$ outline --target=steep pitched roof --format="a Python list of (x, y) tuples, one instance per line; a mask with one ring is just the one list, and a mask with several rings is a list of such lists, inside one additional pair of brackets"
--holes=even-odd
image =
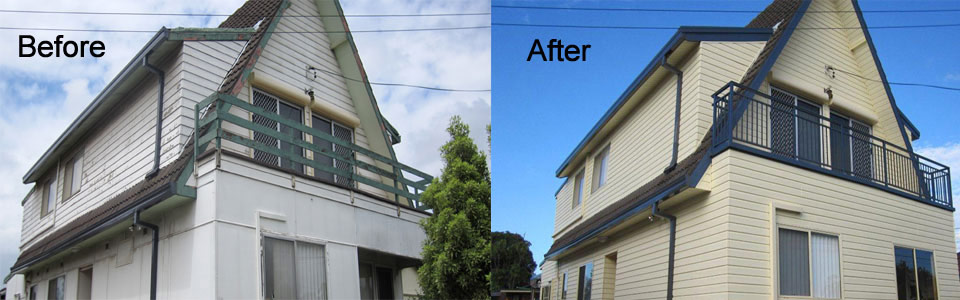
[[(711, 161), (709, 150), (712, 143), (711, 131), (708, 131), (695, 152), (680, 161), (677, 167), (670, 171), (656, 177), (572, 228), (556, 239), (545, 255), (547, 259), (554, 257), (571, 248), (594, 237), (646, 209), (655, 202), (671, 196), (685, 188), (695, 186)], [(806, 8), (811, 0), (776, 0), (749, 23), (745, 28), (775, 28), (755, 61), (748, 69), (741, 82), (754, 82), (758, 85), (763, 79), (789, 38)], [(559, 172), (569, 163), (569, 157)]]
[(253, 67), (262, 51), (264, 39), (268, 36), (268, 30), (274, 26), (274, 21), (280, 14), (283, 1), (279, 0), (249, 0), (233, 14), (220, 24), (219, 28), (248, 28), (260, 24), (256, 31), (250, 39), (234, 64), (225, 76), (218, 92), (236, 95), (242, 89), (246, 76)]

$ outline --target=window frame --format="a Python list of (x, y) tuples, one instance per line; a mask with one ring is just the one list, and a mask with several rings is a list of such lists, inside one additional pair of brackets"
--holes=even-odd
[[(257, 106), (254, 102), (254, 98), (256, 93), (262, 94), (276, 101), (277, 105), (273, 113), (283, 118), (280, 114), (281, 105), (286, 105), (299, 110), (300, 116), (300, 124), (306, 126), (305, 115), (306, 110), (304, 106), (292, 102), (281, 97), (258, 88), (252, 88), (250, 95), (250, 104)], [(274, 166), (286, 170), (294, 171), (300, 174), (306, 174), (306, 166), (302, 164), (294, 162), (290, 162), (295, 165), (287, 166), (284, 166), (282, 157), (277, 156), (277, 162)], [(282, 150), (283, 141), (277, 138), (275, 148)], [(300, 156), (306, 159), (306, 149), (295, 145), (290, 146), (299, 147), (301, 152)], [(306, 143), (306, 133), (299, 130), (296, 131), (300, 131), (300, 140)], [(275, 128), (277, 132), (283, 133), (280, 122), (276, 122)], [(251, 139), (255, 140), (253, 136), (257, 133), (251, 129)], [(264, 161), (256, 160), (259, 162), (268, 165), (272, 165)], [(296, 164), (300, 167), (299, 171), (293, 168)], [(252, 116), (256, 114), (251, 113), (251, 122), (253, 122)], [(258, 152), (254, 148), (253, 153)], [(271, 155), (273, 154), (265, 153)]]
[[(41, 190), (40, 209), (40, 219), (44, 218), (52, 213), (56, 209), (57, 199), (57, 188), (56, 171), (52, 176), (48, 176), (40, 185)], [(51, 203), (50, 199), (51, 195), (53, 197)]]
[[(66, 274), (61, 274), (51, 278), (47, 280), (47, 285), (48, 283), (47, 289), (48, 293), (46, 298), (49, 300), (62, 300), (66, 298)], [(62, 282), (63, 286), (62, 294), (58, 295), (61, 297), (57, 297), (50, 293), (51, 289), (51, 284), (57, 284), (54, 282)]]
[[(823, 110), (823, 105), (810, 100), (805, 99), (797, 94), (771, 84), (769, 87), (771, 96), (774, 90), (793, 97), (792, 109), (794, 114), (793, 121), (793, 142), (794, 146), (793, 153), (795, 159), (804, 160), (809, 160), (801, 157), (800, 146), (801, 135), (800, 122), (799, 122), (801, 111), (798, 103), (803, 102), (808, 105), (818, 107), (817, 121), (820, 127), (822, 122), (824, 109)], [(820, 136), (818, 140), (819, 145), (818, 154), (819, 164), (822, 164), (824, 159), (822, 151), (824, 150), (822, 129), (818, 128), (819, 129), (817, 133)], [(771, 97), (771, 101), (780, 101)], [(773, 109), (773, 103), (771, 103), (771, 109)], [(773, 134), (773, 130), (771, 128), (771, 134)], [(771, 144), (773, 140), (771, 137)]]
[[(776, 268), (774, 273), (776, 277), (775, 283), (776, 285), (775, 292), (778, 298), (783, 297), (806, 299), (844, 299), (843, 260), (843, 255), (842, 238), (840, 234), (833, 232), (807, 229), (798, 227), (775, 224), (775, 235), (776, 244), (775, 248), (776, 252), (773, 256), (776, 260)], [(807, 233), (807, 258), (808, 280), (810, 295), (805, 296), (799, 295), (783, 295), (781, 292), (782, 287), (780, 274), (781, 266), (781, 262), (779, 258), (780, 252), (780, 229), (802, 232)], [(838, 273), (839, 281), (839, 298), (820, 298), (812, 296), (814, 292), (813, 267), (813, 259), (812, 238), (813, 234), (827, 235), (832, 236), (837, 238)]]
[[(938, 268), (935, 257), (937, 252), (934, 250), (928, 250), (928, 248), (909, 246), (895, 243), (892, 248), (893, 250), (892, 254), (894, 258), (894, 271), (895, 283), (899, 284), (896, 279), (896, 249), (899, 248), (912, 250), (913, 265), (914, 270), (913, 274), (916, 285), (916, 289), (918, 300), (920, 296), (919, 267), (917, 263), (917, 250), (931, 253), (931, 265), (933, 269), (932, 276), (933, 274), (933, 287), (935, 294), (934, 299), (940, 299), (940, 291), (939, 286), (940, 282), (937, 278), (937, 272)], [(899, 300), (899, 289), (897, 289), (897, 296)]]
[(294, 278), (294, 289), (293, 293), (299, 297), (299, 282), (296, 269), (297, 263), (297, 243), (304, 243), (321, 246), (323, 247), (324, 260), (322, 261), (325, 282), (323, 284), (323, 289), (324, 299), (329, 299), (329, 282), (330, 274), (328, 266), (329, 257), (328, 244), (324, 242), (309, 240), (304, 240), (284, 235), (261, 232), (259, 242), (260, 258), (259, 265), (260, 266), (259, 275), (260, 281), (259, 286), (261, 299), (267, 299), (266, 280), (267, 280), (265, 264), (266, 252), (264, 248), (266, 238), (278, 240), (287, 241), (293, 243), (293, 252), (294, 268), (293, 272)]
[(583, 192), (583, 186), (585, 182), (585, 171), (583, 167), (574, 176), (573, 185), (574, 183), (574, 191), (572, 205), (572, 209), (575, 209), (581, 205), (582, 205), (584, 193)]
[(591, 294), (585, 293), (588, 288), (592, 294), (593, 272), (594, 270), (593, 261), (585, 263), (578, 268), (578, 281), (577, 300), (591, 300)]
[(608, 180), (609, 170), (610, 150), (611, 146), (608, 143), (604, 148), (593, 157), (593, 169), (591, 181), (591, 194), (595, 192), (604, 186), (605, 186)]
[[(67, 159), (63, 169), (63, 181), (61, 185), (63, 188), (63, 196), (60, 200), (61, 203), (65, 203), (71, 199), (82, 191), (83, 175), (83, 170), (84, 166), (83, 159), (83, 153), (80, 152)], [(76, 180), (77, 184), (75, 187), (74, 182), (74, 178), (78, 175), (79, 179)], [(80, 167), (78, 172), (77, 168), (78, 164)]]
[[(336, 138), (336, 129), (338, 126), (346, 129), (350, 131), (351, 137), (348, 142), (355, 145), (356, 143), (356, 128), (343, 124), (331, 118), (322, 115), (315, 112), (311, 112), (311, 122), (310, 127), (315, 129), (312, 118), (318, 118), (330, 123), (330, 135)], [(339, 145), (335, 143), (331, 143), (331, 150), (333, 153), (337, 153)], [(338, 159), (330, 157), (332, 163), (329, 167), (336, 168)], [(333, 174), (333, 183), (340, 184), (338, 180), (340, 175)], [(314, 176), (319, 177), (316, 172), (322, 172), (313, 167), (314, 171)], [(350, 150), (352, 158), (355, 159), (356, 155), (354, 151)], [(316, 160), (318, 155), (324, 155), (313, 152), (314, 160)], [(355, 173), (357, 168), (350, 167), (350, 172)], [(352, 182), (354, 180), (347, 178), (348, 182)], [(313, 141), (314, 145), (317, 141)], [(344, 185), (350, 185), (349, 183)]]

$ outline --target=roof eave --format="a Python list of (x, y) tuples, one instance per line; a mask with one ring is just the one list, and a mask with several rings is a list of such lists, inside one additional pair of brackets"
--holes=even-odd
[(132, 75), (135, 71), (141, 67), (141, 62), (146, 55), (155, 50), (166, 41), (170, 30), (163, 26), (121, 71), (94, 99), (44, 153), (41, 157), (28, 171), (22, 179), (24, 184), (30, 183), (35, 181), (39, 178), (40, 174), (48, 168), (49, 160), (57, 156), (64, 142), (69, 138), (85, 123), (89, 121), (96, 121), (89, 119), (93, 113), (100, 109), (105, 99), (112, 95), (117, 91), (118, 87)]
[(641, 87), (652, 74), (660, 67), (663, 57), (675, 49), (684, 41), (700, 42), (705, 41), (767, 41), (773, 32), (771, 28), (720, 27), (712, 26), (681, 26), (662, 49), (656, 54), (652, 60), (614, 103), (568, 156), (556, 171), (556, 176), (561, 177), (564, 172), (576, 156), (584, 149), (586, 145), (613, 117), (637, 89)]

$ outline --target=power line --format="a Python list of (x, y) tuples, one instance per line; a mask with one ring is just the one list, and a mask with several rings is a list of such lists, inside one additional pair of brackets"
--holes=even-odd
[[(521, 9), (548, 10), (568, 10), (591, 11), (608, 11), (631, 12), (669, 12), (692, 13), (759, 13), (764, 10), (729, 10), (707, 9), (685, 9), (663, 8), (631, 8), (623, 7), (619, 8), (611, 7), (567, 7), (545, 6), (528, 6), (506, 5), (490, 5), (494, 8)], [(862, 10), (859, 12), (868, 13), (931, 13), (960, 12), (960, 8), (949, 8), (947, 9), (926, 9), (904, 10)], [(804, 13), (852, 13), (857, 11), (851, 10), (809, 10)]]
[[(184, 13), (162, 12), (108, 12), (86, 11), (55, 11), (33, 10), (20, 10), (0, 9), (0, 13), (14, 13), (37, 14), (59, 14), (82, 15), (111, 15), (134, 16), (167, 16), (190, 17), (218, 17), (241, 16), (261, 16), (259, 15), (225, 14), (203, 13)], [(490, 15), (490, 12), (467, 12), (463, 13), (436, 13), (414, 14), (345, 14), (344, 17), (440, 17), (463, 16), (475, 16)], [(282, 15), (281, 18), (304, 18), (327, 17), (338, 17), (341, 15)]]
[[(384, 86), (404, 87), (424, 89), (437, 91), (452, 92), (490, 92), (492, 89), (458, 89), (450, 88), (434, 87), (401, 83), (396, 83), (374, 82), (370, 81), (369, 84), (373, 85)], [(364, 83), (364, 81), (359, 79), (349, 77), (332, 71), (315, 68), (310, 69), (323, 72), (331, 75), (340, 77), (346, 80), (357, 82)]]
[[(538, 27), (561, 28), (597, 29), (617, 29), (640, 30), (675, 30), (679, 27), (661, 26), (619, 26), (597, 25), (552, 24), (536, 24), (510, 23), (494, 22), (490, 25), (497, 26), (524, 27)], [(947, 24), (929, 24), (905, 25), (870, 26), (868, 29), (898, 29), (921, 28), (954, 27), (960, 27), (960, 23), (951, 23)], [(795, 30), (846, 30), (859, 29), (862, 27), (799, 27)]]
[[(960, 91), (960, 88), (941, 86), (929, 84), (917, 83), (912, 83), (892, 82), (888, 81), (887, 83), (891, 85), (911, 86), (915, 86), (933, 88), (947, 90), (956, 91)], [(842, 73), (860, 78), (866, 80), (870, 81), (883, 83), (883, 81), (865, 77), (854, 73), (839, 69), (831, 67), (831, 69)]]
[[(302, 34), (325, 33), (372, 33), (395, 32), (430, 31), (468, 30), (473, 29), (479, 29), (490, 28), (491, 26), (484, 25), (482, 26), (449, 27), (419, 28), (391, 29), (358, 30), (342, 31), (274, 31), (273, 34)], [(0, 27), (0, 30), (49, 31), (76, 32), (90, 32), (113, 33), (156, 33), (158, 30), (137, 30), (115, 29), (89, 29), (67, 28), (44, 28), (22, 27)], [(209, 33), (238, 33), (235, 31), (230, 31), (226, 30), (222, 31), (204, 29), (196, 32)]]

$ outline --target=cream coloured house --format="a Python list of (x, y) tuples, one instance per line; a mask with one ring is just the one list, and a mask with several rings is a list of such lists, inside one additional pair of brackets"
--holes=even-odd
[(555, 175), (567, 179), (557, 192), (553, 242), (541, 267), (544, 299), (960, 299), (949, 168), (914, 153), (911, 143), (921, 135), (897, 106), (856, 0), (776, 0), (745, 27), (681, 27), (563, 163)]
[(420, 263), (420, 248), (426, 235), (417, 223), (431, 212), (417, 200), (432, 177), (398, 161), (392, 147), (401, 137), (381, 115), (338, 1), (288, 0), (249, 0), (217, 28), (162, 28), (22, 178), (35, 186), (24, 199), (20, 255), (6, 280), (9, 299), (395, 299), (417, 296), (416, 268)]

